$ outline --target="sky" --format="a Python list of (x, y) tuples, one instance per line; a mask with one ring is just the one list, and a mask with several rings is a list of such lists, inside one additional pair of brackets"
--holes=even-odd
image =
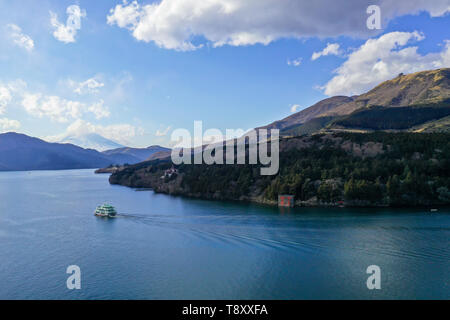
[[(144, 147), (156, 144), (171, 146), (171, 131), (183, 127), (193, 132), (194, 121), (203, 121), (203, 128), (234, 129), (249, 129), (268, 124), (302, 110), (325, 98), (336, 95), (357, 95), (367, 91), (383, 81), (393, 78), (399, 74), (450, 66), (450, 0), (400, 0), (396, 1), (334, 0), (303, 1), (299, 0), (140, 0), (136, 1), (108, 0), (99, 1), (85, 0), (0, 0), (0, 132), (14, 131), (52, 141), (58, 141), (69, 135), (96, 133), (128, 146)], [(380, 26), (377, 26), (377, 10), (367, 10), (371, 4), (379, 7)]]

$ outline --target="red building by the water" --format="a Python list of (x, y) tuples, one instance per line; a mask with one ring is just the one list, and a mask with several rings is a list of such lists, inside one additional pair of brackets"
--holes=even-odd
[(283, 207), (294, 207), (295, 201), (294, 196), (292, 195), (279, 195), (278, 198), (278, 206)]

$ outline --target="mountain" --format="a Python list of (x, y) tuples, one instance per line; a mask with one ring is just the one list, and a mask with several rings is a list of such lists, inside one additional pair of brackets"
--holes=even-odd
[(111, 150), (101, 152), (106, 155), (110, 158), (117, 159), (116, 163), (125, 164), (123, 163), (133, 164), (141, 162), (146, 160), (155, 154), (162, 153), (170, 153), (171, 149), (170, 149), (156, 145), (145, 148), (131, 148), (127, 147), (119, 148)]
[(25, 134), (11, 133), (0, 134), (0, 171), (46, 170), (74, 169), (106, 167), (112, 163), (110, 158), (103, 154), (95, 150), (82, 148), (71, 144), (50, 143), (37, 138), (30, 137)]
[(312, 119), (316, 118), (327, 112), (332, 110), (344, 104), (352, 102), (354, 99), (353, 97), (339, 96), (329, 98), (325, 99), (308, 108), (301, 111), (281, 120), (275, 122), (269, 125), (257, 129), (284, 129), (296, 125), (305, 123)]
[(170, 157), (171, 157), (171, 151), (173, 150), (167, 149), (169, 150), (156, 152), (153, 154), (147, 159), (145, 160), (148, 161), (155, 160), (166, 159)]
[(361, 95), (352, 97), (338, 96), (325, 99), (302, 111), (264, 127), (270, 129), (276, 128), (281, 130), (281, 134), (293, 136), (323, 131), (359, 130), (363, 131), (382, 130), (415, 130), (412, 128), (428, 122), (427, 132), (431, 130), (443, 131), (442, 125), (432, 126), (432, 122), (450, 115), (450, 68), (435, 69), (406, 75), (402, 74), (391, 80), (385, 81), (368, 92)]
[(101, 152), (102, 151), (119, 148), (123, 148), (124, 146), (116, 142), (106, 138), (98, 134), (94, 133), (88, 133), (90, 134), (74, 135), (68, 135), (56, 142), (63, 143), (67, 143), (72, 144), (88, 149), (94, 149)]
[(450, 98), (450, 68), (439, 69), (419, 72), (406, 75), (402, 74), (393, 79), (384, 82), (368, 92), (359, 96), (351, 102), (339, 106), (333, 109), (321, 114), (321, 116), (339, 115), (347, 115), (361, 108), (367, 108), (372, 106), (391, 107), (402, 107), (416, 105), (427, 105), (442, 102)]
[(114, 141), (95, 133), (89, 133), (91, 134), (75, 135), (68, 135), (57, 142), (74, 144), (83, 148), (92, 149), (99, 151), (109, 159), (114, 164), (133, 164), (138, 163), (147, 159), (155, 153), (160, 152), (169, 152), (172, 150), (159, 146), (151, 146), (147, 148), (134, 148), (126, 147)]
[[(159, 146), (153, 146), (141, 149), (135, 148), (122, 148), (110, 150), (102, 152), (92, 149), (87, 149), (68, 143), (52, 143), (22, 134), (10, 132), (8, 133), (0, 134), (0, 171), (52, 170), (102, 168), (112, 165), (135, 164), (143, 161), (155, 154), (170, 154), (170, 149)], [(99, 138), (94, 135), (93, 138)], [(100, 138), (99, 142), (104, 140)]]

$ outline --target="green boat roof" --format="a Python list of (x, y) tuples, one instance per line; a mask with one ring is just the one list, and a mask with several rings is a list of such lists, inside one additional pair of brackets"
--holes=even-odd
[(108, 204), (105, 204), (99, 207), (106, 208), (110, 208), (114, 209), (114, 207), (113, 206)]
[(113, 206), (106, 204), (99, 206), (96, 208), (96, 211), (107, 212), (109, 212), (113, 213), (117, 211), (116, 210)]

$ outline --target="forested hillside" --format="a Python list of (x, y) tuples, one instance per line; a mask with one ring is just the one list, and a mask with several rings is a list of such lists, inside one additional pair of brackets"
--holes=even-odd
[(157, 192), (211, 199), (243, 200), (274, 204), (279, 194), (291, 194), (296, 196), (297, 205), (336, 205), (342, 201), (348, 206), (443, 205), (450, 203), (450, 134), (442, 133), (421, 134), (413, 133), (393, 133), (377, 132), (369, 134), (345, 133), (296, 137), (282, 140), (280, 146), (280, 172), (274, 176), (260, 176), (260, 165), (182, 165), (177, 167), (178, 173), (170, 177), (161, 178), (172, 165), (170, 161), (151, 161), (128, 167), (112, 175), (110, 179), (110, 183), (136, 187), (151, 187)]

